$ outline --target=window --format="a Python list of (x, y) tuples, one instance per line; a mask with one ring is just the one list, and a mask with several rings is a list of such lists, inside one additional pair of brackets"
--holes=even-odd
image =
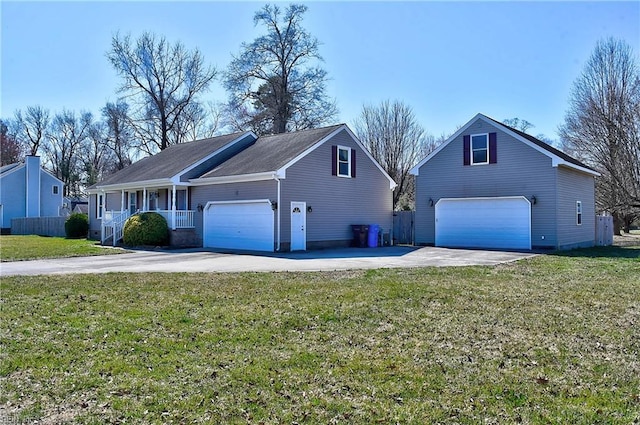
[(96, 218), (100, 219), (103, 217), (104, 207), (104, 195), (102, 194), (97, 194), (97, 197)]
[(580, 201), (576, 201), (576, 223), (577, 225), (581, 225), (582, 223), (582, 202)]
[(338, 147), (338, 176), (347, 177), (351, 177), (350, 170), (351, 169), (350, 162), (350, 148)]
[(58, 195), (59, 193), (59, 186), (57, 185), (53, 185), (52, 188), (52, 194), (54, 195)]
[(488, 134), (481, 134), (477, 135), (471, 135), (471, 164), (485, 164), (489, 163), (489, 151)]
[(137, 210), (137, 192), (129, 192), (129, 211), (131, 215), (135, 214)]

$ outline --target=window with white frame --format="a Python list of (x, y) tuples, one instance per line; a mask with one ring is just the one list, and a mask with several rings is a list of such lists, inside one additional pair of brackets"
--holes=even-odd
[(52, 194), (54, 195), (58, 195), (59, 193), (59, 186), (57, 185), (53, 185), (52, 188)]
[(489, 145), (488, 134), (480, 134), (476, 135), (471, 135), (471, 164), (489, 164)]
[(338, 176), (347, 177), (351, 177), (351, 152), (350, 148), (338, 146), (337, 150), (338, 152), (337, 159), (338, 163), (337, 164)]
[(576, 223), (577, 225), (581, 225), (582, 223), (582, 202), (580, 201), (576, 201)]
[(96, 218), (100, 219), (103, 217), (104, 207), (104, 195), (102, 194), (97, 194), (96, 213)]

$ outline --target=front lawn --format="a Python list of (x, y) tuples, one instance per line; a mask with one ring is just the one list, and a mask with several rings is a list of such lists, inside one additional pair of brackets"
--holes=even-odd
[(187, 274), (109, 274), (2, 278), (0, 416), (42, 423), (293, 423), (352, 424), (501, 423), (631, 424), (640, 421), (640, 253), (639, 247), (573, 251), (568, 255), (545, 255), (500, 266), (310, 273)]
[(69, 239), (58, 237), (48, 237), (32, 235), (2, 235), (0, 238), (0, 258), (3, 262), (8, 261), (31, 260), (35, 259), (58, 258), (98, 255), (115, 254), (121, 253), (123, 251), (100, 246), (98, 242), (85, 239)]

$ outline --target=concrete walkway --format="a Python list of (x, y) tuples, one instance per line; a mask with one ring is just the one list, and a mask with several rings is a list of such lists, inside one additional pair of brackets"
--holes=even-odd
[(283, 271), (325, 271), (359, 269), (392, 268), (407, 268), (433, 266), (493, 265), (517, 260), (533, 256), (533, 253), (452, 249), (429, 247), (384, 247), (380, 248), (348, 248), (286, 253), (223, 253), (205, 250), (141, 251), (116, 255), (10, 262), (0, 263), (0, 276), (124, 272), (260, 272)]

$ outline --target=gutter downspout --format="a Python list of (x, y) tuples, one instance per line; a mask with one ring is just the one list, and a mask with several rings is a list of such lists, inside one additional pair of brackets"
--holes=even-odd
[(274, 178), (277, 182), (277, 230), (278, 228), (277, 235), (277, 246), (276, 251), (280, 253), (281, 247), (281, 208), (282, 210), (281, 201), (281, 180), (274, 173)]

